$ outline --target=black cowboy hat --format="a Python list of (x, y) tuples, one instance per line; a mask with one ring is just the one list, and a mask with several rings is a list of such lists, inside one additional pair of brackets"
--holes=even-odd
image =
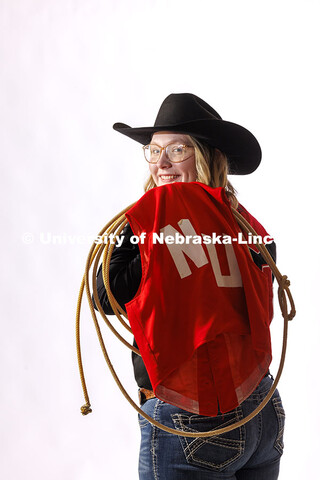
[(163, 102), (160, 108), (153, 127), (142, 127), (134, 128), (122, 123), (114, 123), (113, 128), (117, 131), (144, 145), (150, 143), (153, 133), (160, 131), (169, 131), (191, 135), (197, 139), (202, 140), (208, 144), (219, 149), (227, 155), (229, 166), (229, 173), (241, 175), (252, 173), (259, 166), (261, 159), (261, 150), (258, 142), (252, 133), (243, 127), (234, 123), (222, 120), (221, 116), (209, 105), (200, 98), (195, 95), (187, 93), (180, 94), (170, 94)]

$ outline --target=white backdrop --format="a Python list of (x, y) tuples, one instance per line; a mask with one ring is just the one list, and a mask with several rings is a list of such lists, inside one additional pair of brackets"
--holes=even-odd
[[(316, 478), (319, 445), (318, 376), (319, 364), (318, 259), (317, 182), (319, 174), (319, 77), (318, 58), (319, 34), (319, 2), (310, 0), (224, 0), (160, 0), (0, 0), (1, 64), (0, 91), (2, 246), (1, 359), (1, 478), (8, 480), (33, 479), (137, 479), (139, 436), (136, 414), (119, 392), (108, 371), (100, 350), (88, 308), (84, 308), (82, 322), (83, 358), (93, 413), (83, 418), (79, 409), (84, 402), (77, 368), (74, 323), (77, 296), (90, 244), (78, 237), (95, 235), (110, 218), (143, 194), (142, 185), (147, 172), (140, 145), (112, 130), (112, 123), (119, 121), (135, 126), (152, 125), (161, 103), (169, 93), (192, 92), (208, 102), (226, 119), (243, 125), (254, 133), (262, 146), (263, 160), (259, 170), (247, 177), (231, 179), (239, 194), (239, 199), (276, 239), (278, 247), (278, 267), (291, 279), (298, 315), (290, 326), (288, 354), (280, 389), (287, 415), (285, 446), (280, 479)], [(103, 329), (113, 362), (132, 396), (136, 397), (129, 353)], [(275, 359), (279, 356), (282, 322), (278, 309), (273, 324)], [(61, 244), (53, 243), (53, 235), (59, 236)]]

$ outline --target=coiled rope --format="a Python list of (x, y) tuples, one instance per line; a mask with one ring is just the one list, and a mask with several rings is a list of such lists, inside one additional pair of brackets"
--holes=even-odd
[[(103, 339), (92, 299), (92, 295), (99, 312), (105, 322), (117, 338), (127, 347), (140, 356), (139, 350), (127, 342), (110, 323), (103, 310), (98, 297), (96, 279), (96, 274), (100, 258), (103, 252), (102, 269), (103, 279), (110, 304), (116, 316), (123, 326), (132, 334), (132, 330), (123, 317), (127, 320), (127, 316), (114, 297), (110, 289), (109, 268), (114, 245), (111, 241), (112, 235), (117, 235), (128, 222), (124, 214), (135, 204), (131, 204), (117, 215), (99, 232), (98, 237), (102, 239), (100, 244), (93, 243), (88, 255), (84, 274), (81, 284), (78, 299), (76, 317), (76, 341), (79, 370), (84, 396), (86, 402), (81, 408), (81, 414), (86, 415), (92, 411), (86, 385), (82, 361), (80, 342), (80, 316), (83, 293), (85, 288), (91, 313), (104, 357), (114, 379), (125, 398), (139, 414), (155, 426), (169, 433), (180, 436), (197, 438), (202, 437), (216, 436), (233, 430), (247, 423), (260, 412), (269, 401), (276, 389), (282, 373), (284, 365), (287, 345), (288, 323), (295, 315), (295, 305), (289, 288), (290, 284), (287, 276), (281, 274), (264, 244), (256, 244), (262, 256), (271, 269), (278, 284), (278, 298), (281, 311), (284, 320), (282, 350), (278, 371), (271, 388), (265, 398), (253, 412), (241, 420), (226, 427), (204, 432), (193, 433), (168, 427), (155, 420), (144, 412), (127, 393), (115, 371), (108, 354)], [(257, 233), (238, 211), (232, 208), (233, 213), (240, 227), (246, 232), (257, 236)], [(92, 265), (92, 294), (89, 286), (89, 272)], [(288, 314), (287, 297), (290, 304), (290, 311)]]

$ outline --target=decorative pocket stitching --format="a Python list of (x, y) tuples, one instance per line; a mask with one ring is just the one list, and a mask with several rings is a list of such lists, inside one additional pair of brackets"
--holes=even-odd
[(278, 397), (272, 399), (272, 402), (277, 416), (278, 422), (278, 434), (276, 440), (274, 444), (274, 448), (276, 448), (278, 452), (282, 455), (284, 447), (283, 438), (284, 433), (285, 417), (285, 412), (282, 405), (281, 399)]
[[(235, 461), (244, 453), (245, 439), (245, 431), (243, 425), (235, 431), (220, 435), (202, 438), (179, 437), (187, 462), (193, 464), (203, 466), (218, 471), (222, 470)], [(176, 428), (184, 431), (193, 432), (199, 431), (199, 429), (192, 428), (192, 425), (199, 426), (203, 425), (200, 431), (222, 428), (231, 424), (243, 418), (241, 408), (238, 408), (233, 411), (213, 418), (195, 415), (177, 414), (171, 415), (173, 421)], [(202, 453), (210, 454), (208, 458), (200, 457), (202, 447)], [(209, 426), (210, 420), (217, 425), (213, 428)], [(216, 460), (220, 457), (220, 463)], [(217, 455), (214, 455), (215, 448)], [(222, 450), (224, 455), (221, 456)]]

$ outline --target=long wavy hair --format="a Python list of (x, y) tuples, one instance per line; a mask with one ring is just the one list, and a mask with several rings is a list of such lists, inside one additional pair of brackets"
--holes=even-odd
[[(218, 149), (198, 140), (192, 136), (188, 136), (190, 143), (194, 148), (195, 156), (195, 163), (197, 176), (196, 177), (196, 181), (203, 183), (213, 188), (218, 187), (224, 188), (231, 205), (237, 209), (238, 203), (236, 196), (236, 191), (228, 179), (228, 163), (227, 156)], [(146, 191), (157, 186), (156, 185), (151, 174), (144, 185), (144, 190)]]

